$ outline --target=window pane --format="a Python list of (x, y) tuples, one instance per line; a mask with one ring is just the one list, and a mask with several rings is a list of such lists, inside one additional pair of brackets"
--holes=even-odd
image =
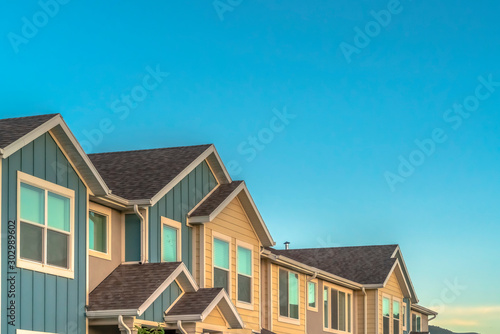
[(288, 314), (289, 297), (288, 292), (289, 294), (288, 281), (288, 272), (284, 270), (280, 269), (279, 272), (279, 301), (280, 315), (283, 316), (288, 317), (289, 313)]
[(420, 316), (417, 316), (417, 332), (420, 332), (421, 330), (421, 320)]
[(312, 282), (308, 282), (308, 305), (311, 307), (315, 308), (316, 306), (316, 284)]
[(346, 330), (346, 311), (345, 313), (346, 305), (346, 294), (343, 292), (339, 292), (339, 330), (344, 331)]
[(49, 230), (47, 232), (47, 263), (59, 267), (68, 268), (68, 235)]
[(385, 317), (389, 317), (390, 315), (390, 300), (387, 298), (383, 298), (383, 316)]
[(347, 318), (348, 324), (348, 332), (351, 332), (351, 328), (352, 316), (351, 312), (352, 306), (351, 302), (352, 303), (351, 299), (352, 297), (349, 293), (348, 295), (348, 303), (347, 307), (348, 319)]
[(20, 256), (25, 259), (34, 260), (32, 261), (42, 262), (43, 256), (43, 229), (40, 227), (25, 223), (21, 223), (20, 240)]
[(167, 225), (163, 225), (163, 261), (170, 262), (176, 262), (178, 257), (177, 252), (178, 244), (177, 236), (178, 230)]
[(89, 218), (89, 248), (92, 250), (107, 253), (107, 217), (90, 211)]
[(21, 205), (20, 211), (21, 215), (21, 219), (24, 220), (44, 225), (44, 190), (22, 183), (21, 184), (21, 201), (20, 205)]
[(393, 334), (399, 334), (399, 320), (395, 319), (393, 321)]
[(244, 302), (251, 303), (251, 277), (244, 276), (242, 275), (238, 275), (238, 300)]
[(228, 271), (222, 270), (224, 269), (214, 268), (214, 287), (219, 288), (224, 288), (227, 292), (229, 291), (228, 286), (228, 281), (229, 283), (228, 276)]
[(298, 304), (299, 306), (298, 285), (298, 274), (290, 273), (289, 274), (289, 292), (290, 314), (290, 318), (297, 319), (299, 318), (299, 309)]
[(329, 302), (328, 300), (329, 294), (328, 288), (324, 288), (323, 298), (324, 304), (324, 327), (327, 328), (328, 328), (328, 318), (329, 312), (328, 308)]
[(390, 326), (390, 319), (387, 317), (383, 317), (383, 334), (389, 334)]
[(416, 331), (417, 327), (416, 329), (416, 315), (414, 314), (412, 314), (412, 331)]
[(55, 194), (49, 192), (48, 197), (48, 226), (61, 230), (68, 232), (70, 231), (70, 199), (59, 195)]
[(393, 301), (393, 318), (396, 319), (400, 319), (400, 303), (397, 301)]
[(229, 271), (229, 243), (218, 239), (214, 239), (214, 265), (221, 268), (228, 269)]
[(338, 291), (332, 288), (331, 293), (331, 328), (337, 330), (338, 330)]
[(238, 256), (237, 261), (238, 269), (238, 273), (243, 275), (252, 276), (252, 254), (251, 250), (245, 248), (239, 247), (238, 248)]

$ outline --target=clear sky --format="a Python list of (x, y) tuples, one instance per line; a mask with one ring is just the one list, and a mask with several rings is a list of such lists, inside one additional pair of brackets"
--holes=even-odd
[(4, 118), (59, 111), (88, 152), (97, 152), (214, 143), (235, 179), (245, 179), (279, 247), (288, 240), (294, 248), (400, 243), (422, 305), (439, 308), (440, 316), (432, 323), (457, 331), (476, 331), (486, 334), (498, 334), (500, 307), (500, 244), (500, 157), (500, 46), (499, 1), (428, 1), (408, 0), (322, 1), (270, 0), (174, 1), (129, 1), (59, 0), (61, 4), (42, 6), (36, 1), (4, 0), (0, 6), (0, 116)]

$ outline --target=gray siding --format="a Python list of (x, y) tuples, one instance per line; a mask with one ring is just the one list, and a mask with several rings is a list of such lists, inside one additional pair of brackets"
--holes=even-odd
[(17, 170), (68, 188), (75, 191), (75, 279), (68, 279), (22, 269), (7, 267), (7, 247), (6, 238), (2, 240), (2, 256), (1, 263), (2, 277), (7, 277), (7, 273), (15, 277), (15, 296), (7, 296), (7, 281), (2, 278), (1, 308), (6, 311), (8, 303), (14, 300), (16, 305), (15, 326), (9, 325), (3, 311), (1, 334), (15, 334), (16, 329), (20, 329), (63, 334), (86, 332), (85, 310), (86, 298), (86, 233), (87, 211), (87, 189), (54, 141), (49, 134), (44, 134), (33, 142), (28, 144), (19, 151), (2, 161), (2, 202), (1, 235), (6, 237), (8, 229), (8, 221), (15, 221), (17, 212)]
[(150, 256), (149, 260), (154, 263), (161, 261), (161, 216), (178, 221), (182, 223), (182, 260), (191, 272), (192, 265), (192, 233), (191, 228), (186, 225), (187, 213), (209, 193), (218, 184), (207, 163), (204, 161), (199, 165), (171, 190), (157, 203), (151, 207), (149, 215), (149, 252)]

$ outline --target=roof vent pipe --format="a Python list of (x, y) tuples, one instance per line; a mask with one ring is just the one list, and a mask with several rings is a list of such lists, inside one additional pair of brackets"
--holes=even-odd
[(284, 244), (285, 246), (285, 250), (289, 250), (290, 242), (286, 241)]

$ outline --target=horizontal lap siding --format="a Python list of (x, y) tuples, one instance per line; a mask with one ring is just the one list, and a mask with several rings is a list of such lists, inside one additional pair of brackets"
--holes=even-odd
[(212, 244), (213, 232), (219, 233), (231, 238), (231, 275), (230, 296), (233, 304), (237, 305), (237, 259), (236, 254), (237, 240), (244, 242), (253, 246), (252, 252), (253, 270), (253, 310), (249, 310), (245, 308), (237, 307), (237, 311), (241, 316), (245, 324), (247, 329), (251, 329), (256, 331), (260, 331), (259, 319), (260, 305), (260, 293), (259, 289), (260, 283), (260, 257), (259, 253), (261, 244), (252, 226), (250, 221), (246, 215), (241, 204), (236, 197), (212, 222), (205, 225), (205, 265), (206, 287), (213, 287), (213, 272), (212, 268), (213, 262)]
[(381, 310), (377, 310), (377, 303), (376, 290), (367, 290), (367, 320), (368, 334), (375, 334), (376, 332), (377, 324), (377, 320), (378, 316), (377, 311), (381, 313)]
[[(75, 191), (75, 238), (74, 242), (75, 258), (75, 279), (69, 279), (18, 268), (14, 270), (16, 278), (16, 297), (8, 299), (6, 280), (2, 280), (2, 293), (1, 307), (5, 310), (7, 306), (7, 302), (14, 299), (16, 303), (16, 317), (15, 326), (8, 325), (5, 315), (2, 324), (1, 333), (12, 334), (18, 329), (46, 332), (54, 332), (59, 334), (74, 333), (86, 333), (85, 307), (86, 303), (86, 233), (87, 211), (87, 189), (52, 137), (48, 134), (44, 134), (8, 158), (3, 160), (2, 177), (2, 214), (1, 221), (2, 235), (6, 235), (8, 220), (17, 220), (17, 170), (71, 189)], [(6, 243), (2, 242), (2, 277), (6, 277), (8, 272), (13, 271), (7, 269), (7, 252)]]
[(305, 332), (306, 301), (305, 290), (305, 277), (303, 274), (299, 274), (299, 315), (300, 323), (299, 325), (282, 322), (278, 320), (279, 316), (279, 266), (272, 264), (272, 323), (273, 321), (272, 331), (277, 334), (304, 334)]
[(191, 272), (192, 270), (193, 249), (192, 242), (192, 229), (186, 225), (187, 214), (218, 184), (206, 161), (204, 161), (199, 165), (152, 207), (149, 212), (149, 252), (150, 256), (149, 260), (154, 263), (161, 262), (161, 217), (165, 217), (182, 223), (182, 260)]

